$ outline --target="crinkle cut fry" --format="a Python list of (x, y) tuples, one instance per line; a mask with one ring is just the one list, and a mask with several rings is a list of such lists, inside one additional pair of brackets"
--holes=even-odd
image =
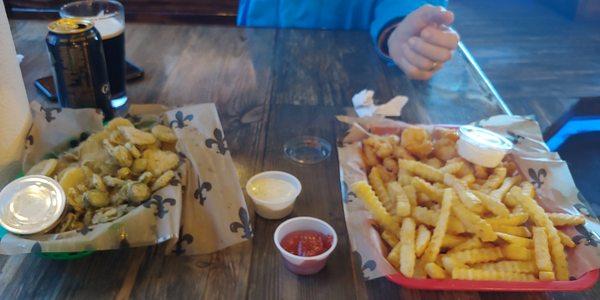
[(528, 249), (520, 245), (513, 244), (509, 244), (502, 247), (501, 247), (503, 254), (506, 259), (513, 260), (528, 261), (534, 259), (534, 253), (533, 249)]
[(491, 225), (494, 230), (494, 231), (508, 234), (525, 238), (528, 238), (532, 236), (531, 233), (527, 227), (523, 226), (498, 225)]
[(563, 232), (559, 230), (557, 230), (557, 232), (562, 244), (567, 247), (572, 248), (574, 248), (576, 245), (568, 235)]
[(371, 171), (368, 176), (369, 182), (371, 186), (378, 198), (381, 203), (388, 213), (391, 213), (395, 207), (395, 201), (392, 201), (386, 189), (383, 181), (379, 172), (379, 169), (376, 167), (371, 169)]
[(421, 258), (425, 262), (431, 262), (435, 261), (439, 253), (445, 235), (450, 214), (450, 211), (454, 201), (456, 202), (454, 193), (451, 189), (447, 188), (444, 192), (442, 203), (442, 206), (440, 210), (440, 215), (432, 236), (430, 240), (429, 244)]
[(483, 212), (483, 205), (480, 199), (476, 196), (457, 178), (450, 174), (444, 174), (444, 183), (449, 186), (453, 188), (463, 205), (472, 211), (479, 214)]
[(365, 181), (360, 181), (353, 184), (351, 188), (354, 193), (361, 199), (367, 208), (373, 215), (373, 216), (378, 223), (388, 231), (396, 233), (399, 238), (400, 229), (399, 225), (389, 213), (385, 209), (377, 197), (369, 184)]
[(483, 247), (483, 243), (481, 241), (477, 236), (474, 236), (462, 243), (457, 245), (448, 251), (448, 253), (458, 252), (460, 251), (473, 249), (477, 248), (481, 248)]
[(497, 234), (493, 230), (491, 226), (486, 222), (478, 215), (471, 211), (467, 208), (458, 200), (454, 199), (452, 206), (452, 211), (454, 215), (458, 217), (465, 226), (467, 230), (477, 235), (483, 241), (495, 241), (497, 238)]
[(541, 206), (533, 199), (525, 195), (520, 188), (515, 186), (510, 191), (511, 195), (516, 198), (527, 211), (535, 224), (538, 226), (544, 227), (548, 236), (550, 251), (555, 270), (556, 278), (559, 280), (569, 280), (568, 262), (567, 261), (564, 247), (552, 222)]
[(440, 170), (418, 161), (413, 161), (409, 160), (399, 159), (398, 164), (400, 169), (404, 169), (412, 173), (429, 181), (434, 182), (443, 182), (444, 173), (440, 171)]
[(496, 247), (491, 248), (479, 248), (461, 251), (453, 253), (448, 255), (464, 263), (471, 264), (480, 263), (499, 260), (504, 257), (504, 256), (500, 248)]
[(584, 216), (580, 215), (573, 215), (562, 213), (547, 213), (548, 216), (554, 225), (555, 226), (573, 226), (580, 225), (585, 223), (585, 220)]
[(548, 237), (544, 228), (542, 227), (533, 227), (533, 231), (534, 249), (536, 265), (540, 271), (553, 271), (553, 267), (549, 250), (548, 245)]
[(476, 264), (472, 265), (472, 268), (477, 269), (506, 272), (534, 274), (538, 272), (536, 265), (533, 261), (518, 261), (504, 260), (500, 261), (491, 263), (484, 263)]
[(420, 192), (424, 193), (433, 200), (439, 203), (442, 200), (443, 196), (443, 190), (438, 189), (432, 185), (421, 178), (419, 177), (413, 177), (411, 184), (413, 185), (418, 192)]
[(495, 168), (492, 174), (491, 174), (483, 185), (482, 188), (483, 191), (488, 192), (497, 188), (500, 187), (506, 177), (507, 173), (507, 169), (503, 167), (499, 167)]
[(487, 209), (493, 213), (498, 216), (507, 216), (511, 213), (510, 212), (506, 206), (502, 202), (495, 199), (482, 192), (476, 191), (472, 191), (472, 192), (482, 203)]
[(394, 209), (397, 219), (400, 219), (401, 217), (405, 217), (410, 215), (411, 209), (410, 201), (406, 193), (400, 184), (396, 181), (388, 182), (387, 188), (390, 198), (395, 199), (391, 202), (395, 202), (396, 207)]
[[(421, 206), (415, 206), (412, 212), (412, 216), (419, 222), (430, 226), (435, 227), (439, 217), (439, 212), (431, 210)], [(459, 221), (459, 219), (452, 215), (450, 215), (447, 230), (448, 233), (456, 234), (460, 234), (466, 232), (464, 225)]]
[(415, 248), (416, 255), (417, 257), (421, 257), (430, 241), (431, 235), (431, 233), (428, 228), (424, 225), (422, 224), (418, 226), (416, 239)]
[(484, 270), (474, 269), (454, 268), (452, 272), (452, 279), (471, 280), (494, 281), (536, 281), (535, 275), (518, 273)]
[(434, 279), (445, 279), (446, 277), (445, 271), (440, 266), (433, 262), (432, 262), (425, 264), (425, 270), (428, 276)]
[(400, 242), (401, 246), (400, 251), (400, 272), (405, 276), (411, 278), (415, 271), (416, 256), (415, 249), (415, 245), (416, 225), (413, 219), (409, 217), (403, 218), (400, 235), (401, 234)]
[[(521, 181), (521, 178), (518, 174), (517, 176), (511, 177), (507, 177), (499, 188), (494, 190), (490, 192), (489, 196), (499, 201), (503, 201), (501, 200), (505, 199), (505, 195), (507, 194), (511, 187), (517, 184)], [(505, 202), (505, 203), (510, 205), (509, 203)]]
[(489, 218), (483, 219), (487, 222), (492, 226), (497, 225), (504, 225), (515, 226), (520, 225), (524, 223), (528, 220), (529, 217), (527, 213), (513, 213), (506, 216)]

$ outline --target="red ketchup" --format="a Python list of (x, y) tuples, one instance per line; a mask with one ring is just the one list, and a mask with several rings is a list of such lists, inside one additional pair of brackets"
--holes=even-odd
[(281, 240), (280, 244), (286, 251), (295, 255), (306, 257), (316, 256), (325, 252), (332, 246), (333, 237), (313, 230), (304, 230), (302, 231), (297, 231), (289, 233)]

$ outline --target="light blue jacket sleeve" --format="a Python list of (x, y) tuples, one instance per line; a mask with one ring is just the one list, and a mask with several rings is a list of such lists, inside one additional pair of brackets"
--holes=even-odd
[(390, 57), (382, 51), (382, 45), (380, 45), (380, 36), (384, 31), (387, 28), (393, 24), (400, 22), (403, 18), (421, 6), (427, 4), (447, 6), (447, 0), (435, 0), (431, 1), (417, 0), (377, 0), (374, 9), (374, 15), (370, 27), (370, 34), (376, 51), (387, 64), (394, 65), (394, 63)]
[(439, 5), (446, 7), (448, 0), (435, 0), (431, 1), (419, 0), (377, 0), (375, 4), (373, 20), (370, 26), (370, 33), (375, 45), (377, 45), (380, 33), (389, 26), (400, 21), (406, 16), (421, 6), (426, 4)]
[(398, 22), (413, 11), (427, 2), (420, 0), (379, 0), (375, 2), (373, 20), (370, 26), (370, 33), (374, 43), (376, 46), (380, 34), (383, 30), (392, 24)]
[(375, 45), (378, 45), (378, 38), (384, 30), (424, 4), (429, 3), (433, 5), (447, 5), (447, 0), (240, 0), (237, 21), (238, 26), (265, 27), (301, 28), (339, 29), (356, 29), (369, 30)]

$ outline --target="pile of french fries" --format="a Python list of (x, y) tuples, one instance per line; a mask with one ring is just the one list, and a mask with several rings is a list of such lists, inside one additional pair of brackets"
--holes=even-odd
[(363, 141), (362, 152), (368, 175), (368, 182), (360, 181), (353, 184), (352, 191), (361, 199), (372, 214), (383, 240), (391, 248), (386, 259), (406, 277), (417, 278), (510, 281), (536, 281), (569, 280), (568, 264), (564, 247), (575, 247), (575, 242), (555, 227), (579, 225), (585, 222), (585, 217), (559, 213), (547, 213), (536, 201), (536, 192), (534, 186), (520, 176), (515, 164), (507, 156), (497, 168), (490, 169), (470, 163), (459, 156), (456, 150), (457, 132), (451, 129), (435, 128), (431, 134), (422, 127), (412, 126), (403, 130), (401, 135), (371, 136)]

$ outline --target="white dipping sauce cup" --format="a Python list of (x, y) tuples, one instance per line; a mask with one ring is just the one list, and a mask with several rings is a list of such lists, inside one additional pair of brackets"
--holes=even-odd
[[(255, 175), (251, 178), (250, 178), (246, 184), (246, 190), (248, 194), (252, 199), (257, 213), (262, 217), (266, 219), (280, 219), (290, 214), (293, 210), (295, 201), (302, 189), (300, 181), (295, 177), (289, 173), (278, 171), (267, 171)], [(273, 200), (274, 199), (268, 200), (262, 199), (253, 193), (251, 187), (254, 181), (263, 178), (270, 178), (282, 180), (290, 183), (296, 190), (291, 196)]]
[(470, 162), (488, 168), (494, 168), (499, 164), (507, 153), (512, 149), (513, 145), (508, 139), (496, 133), (486, 129), (469, 125), (459, 127), (459, 139), (457, 143), (457, 151), (460, 156)]
[[(338, 238), (334, 229), (327, 223), (319, 219), (308, 217), (297, 217), (288, 220), (279, 225), (275, 231), (274, 236), (274, 242), (277, 248), (283, 257), (286, 268), (292, 272), (299, 275), (310, 275), (319, 272), (326, 264), (328, 258), (336, 247)], [(311, 230), (319, 232), (325, 235), (332, 235), (332, 240), (331, 247), (323, 253), (316, 256), (312, 256), (306, 257), (295, 255), (286, 251), (281, 245), (281, 240), (290, 233), (297, 231), (303, 231), (305, 230)]]

